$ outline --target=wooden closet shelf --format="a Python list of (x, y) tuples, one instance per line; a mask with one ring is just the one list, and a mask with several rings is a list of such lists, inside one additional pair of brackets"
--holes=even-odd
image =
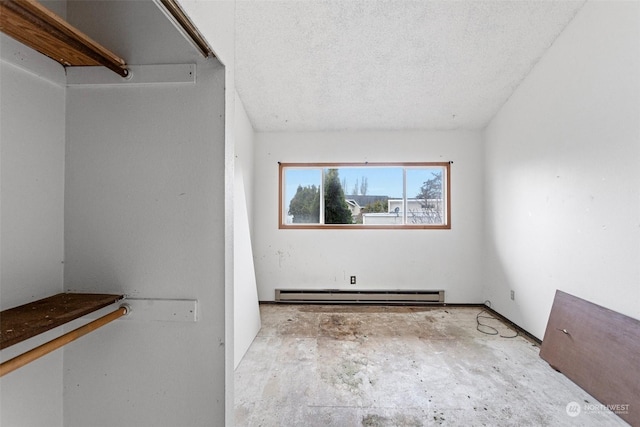
[(96, 311), (124, 299), (124, 295), (76, 293), (62, 293), (0, 312), (0, 349), (3, 349)]
[(105, 66), (123, 77), (127, 76), (129, 72), (125, 61), (117, 55), (98, 43), (35, 0), (0, 0), (0, 30), (13, 38), (60, 63), (64, 66)]

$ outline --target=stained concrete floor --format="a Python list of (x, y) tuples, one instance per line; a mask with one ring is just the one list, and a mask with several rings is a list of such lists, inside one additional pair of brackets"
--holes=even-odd
[[(237, 426), (341, 426), (585, 426), (623, 426), (628, 424), (611, 412), (593, 406), (599, 402), (539, 358), (539, 346), (523, 336), (509, 339), (476, 331), (476, 316), (481, 309), (473, 307), (429, 307), (285, 305), (261, 304), (262, 328), (235, 372), (235, 418)], [(482, 318), (482, 322), (493, 326), (504, 336), (512, 335), (513, 331), (500, 321)], [(568, 415), (567, 406), (574, 401), (582, 409), (576, 417)]]

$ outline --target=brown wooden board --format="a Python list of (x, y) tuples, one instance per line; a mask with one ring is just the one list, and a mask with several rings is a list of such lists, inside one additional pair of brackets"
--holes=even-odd
[(15, 39), (65, 66), (95, 66), (102, 65), (108, 68), (124, 77), (128, 74), (125, 61), (71, 25), (35, 0), (0, 0), (0, 30)]
[(573, 381), (604, 405), (611, 405), (610, 409), (633, 426), (640, 426), (640, 321), (576, 297), (557, 290), (539, 355), (554, 368)]
[(74, 293), (62, 293), (0, 312), (0, 350), (8, 347), (86, 315), (123, 299), (123, 295)]

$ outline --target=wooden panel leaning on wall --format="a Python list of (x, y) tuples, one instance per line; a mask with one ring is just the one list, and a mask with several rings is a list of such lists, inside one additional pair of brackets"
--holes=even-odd
[[(606, 407), (634, 426), (640, 426), (640, 347), (640, 321), (576, 297), (558, 290), (555, 297), (539, 355), (552, 367), (562, 373), (597, 399)], [(578, 402), (588, 410), (591, 408), (603, 410), (599, 405), (584, 405)]]

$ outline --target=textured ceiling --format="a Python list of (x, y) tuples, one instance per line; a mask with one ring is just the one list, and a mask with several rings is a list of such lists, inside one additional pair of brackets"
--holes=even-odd
[(259, 131), (443, 129), (481, 129), (487, 124), (583, 5), (584, 1), (464, 1), (338, 0), (256, 1), (238, 0), (236, 6), (236, 87), (254, 127)]

